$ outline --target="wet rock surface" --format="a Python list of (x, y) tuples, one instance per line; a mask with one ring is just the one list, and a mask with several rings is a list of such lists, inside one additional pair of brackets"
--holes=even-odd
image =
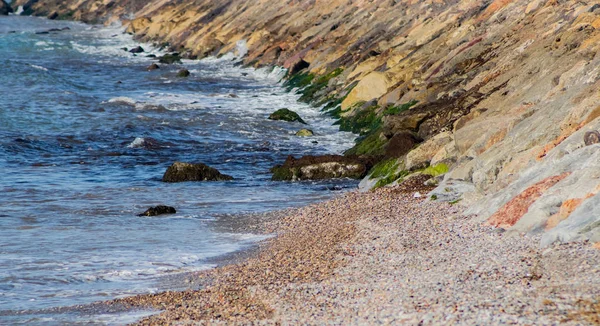
[(176, 182), (199, 181), (226, 181), (233, 180), (232, 176), (221, 174), (218, 170), (201, 163), (196, 164), (180, 162), (175, 162), (165, 172), (162, 179), (163, 182)]
[(186, 69), (182, 69), (177, 72), (177, 77), (184, 78), (189, 77), (190, 75), (190, 71)]
[(162, 205), (158, 205), (160, 206), (151, 207), (147, 210), (144, 212), (140, 214), (137, 216), (141, 217), (145, 216), (150, 217), (168, 214), (176, 214), (176, 209), (173, 207)]
[(146, 68), (147, 71), (151, 71), (155, 70), (160, 69), (160, 66), (154, 63), (150, 65)]
[(303, 124), (307, 124), (306, 123), (296, 112), (283, 108), (285, 109), (280, 109), (269, 115), (268, 119), (273, 120), (281, 121), (294, 122), (299, 122)]
[(337, 155), (325, 155), (323, 156), (305, 156), (297, 159), (292, 156), (288, 157), (283, 165), (276, 166), (270, 170), (273, 174), (272, 180), (278, 181), (315, 180), (342, 178), (359, 179), (364, 177), (368, 171), (373, 165), (373, 158), (350, 157)]

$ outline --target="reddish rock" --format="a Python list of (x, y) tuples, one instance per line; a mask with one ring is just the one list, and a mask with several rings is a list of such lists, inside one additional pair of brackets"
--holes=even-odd
[(530, 205), (534, 203), (544, 192), (569, 175), (571, 173), (569, 172), (559, 175), (547, 178), (537, 183), (523, 191), (523, 192), (511, 200), (488, 219), (487, 224), (498, 227), (509, 228), (518, 222), (522, 216), (526, 214)]

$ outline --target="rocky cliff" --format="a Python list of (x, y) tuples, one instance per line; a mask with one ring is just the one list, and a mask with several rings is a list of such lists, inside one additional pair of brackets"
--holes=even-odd
[(341, 128), (362, 134), (350, 154), (377, 156), (383, 163), (375, 167), (377, 178), (367, 177), (363, 183), (370, 186), (402, 182), (408, 174), (429, 169), (440, 184), (430, 195), (433, 199), (457, 202), (489, 224), (520, 232), (544, 232), (543, 242), (586, 240), (600, 242), (600, 137), (600, 57), (600, 5), (595, 1), (551, 0), (468, 0), (464, 1), (414, 0), (291, 0), (285, 1), (203, 0), (179, 1), (157, 0), (16, 0), (12, 7), (23, 6), (24, 12), (58, 18), (109, 23), (122, 22), (141, 40), (163, 44), (192, 58), (245, 50), (245, 64), (256, 66), (280, 65), (289, 69), (288, 86), (300, 88), (303, 100), (313, 103), (340, 119)]

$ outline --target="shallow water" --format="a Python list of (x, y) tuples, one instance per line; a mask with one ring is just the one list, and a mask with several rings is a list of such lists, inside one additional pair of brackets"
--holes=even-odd
[[(338, 132), (331, 119), (320, 114), (319, 109), (297, 102), (297, 95), (284, 91), (279, 82), (285, 72), (278, 70), (256, 70), (237, 67), (235, 54), (199, 61), (184, 60), (182, 65), (163, 65), (159, 70), (147, 72), (145, 68), (153, 61), (144, 54), (136, 56), (121, 49), (139, 45), (119, 28), (105, 28), (27, 17), (0, 17), (0, 191), (0, 319), (11, 323), (82, 322), (81, 316), (36, 315), (35, 310), (86, 303), (134, 294), (161, 291), (157, 276), (209, 268), (206, 259), (244, 248), (262, 238), (256, 235), (221, 233), (216, 216), (248, 212), (259, 212), (306, 204), (331, 197), (337, 190), (355, 187), (354, 181), (339, 181), (299, 183), (270, 182), (269, 168), (284, 161), (287, 155), (339, 153), (352, 145), (353, 134)], [(165, 184), (159, 178), (174, 160), (205, 163), (236, 178), (230, 182)], [(266, 120), (270, 112), (283, 107), (297, 111), (315, 132), (316, 137), (298, 138), (293, 134), (304, 125)], [(168, 217), (140, 218), (135, 215), (158, 203), (174, 206), (179, 213)], [(125, 316), (87, 316), (84, 320), (103, 323), (123, 323)], [(176, 74), (183, 66), (193, 73), (189, 78), (177, 78)], [(35, 32), (64, 27), (70, 30), (40, 34)], [(161, 51), (142, 43), (147, 52), (160, 55)], [(15, 313), (23, 310), (31, 311), (23, 315)]]

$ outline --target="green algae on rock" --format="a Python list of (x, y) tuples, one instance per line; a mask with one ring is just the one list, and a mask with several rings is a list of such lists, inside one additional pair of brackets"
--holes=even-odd
[(285, 108), (276, 111), (269, 116), (268, 119), (273, 120), (278, 120), (290, 122), (299, 122), (303, 124), (307, 123), (295, 112)]
[(297, 159), (290, 155), (282, 165), (278, 165), (271, 169), (273, 181), (321, 180), (325, 179), (342, 178), (359, 179), (364, 177), (372, 165), (372, 161), (368, 159), (363, 159), (359, 157), (351, 157), (336, 155), (326, 155), (322, 156), (305, 156)]
[(309, 137), (314, 135), (314, 132), (312, 130), (308, 129), (302, 129), (295, 133), (296, 136), (303, 137)]

